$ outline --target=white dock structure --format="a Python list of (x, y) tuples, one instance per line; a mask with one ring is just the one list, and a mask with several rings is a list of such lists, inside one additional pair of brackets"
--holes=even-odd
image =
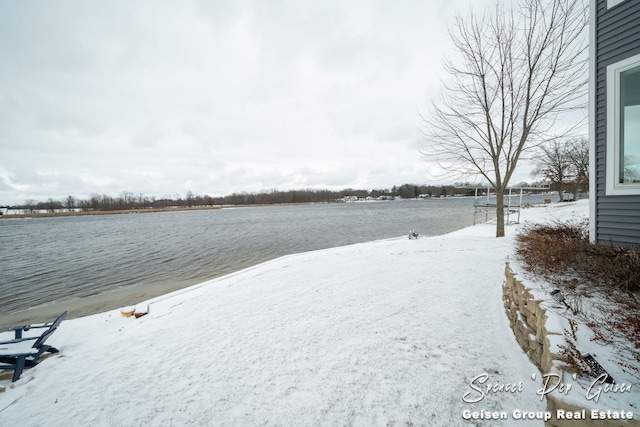
[[(507, 194), (505, 194), (504, 208), (505, 212), (506, 224), (519, 224), (520, 218), (520, 211), (522, 207), (522, 202), (524, 191), (549, 191), (549, 185), (542, 186), (518, 187), (509, 188)], [(474, 201), (474, 225), (483, 221), (478, 219), (478, 216), (484, 214), (484, 223), (489, 221), (490, 211), (495, 211), (497, 205), (495, 191), (492, 187), (480, 188), (476, 187)]]

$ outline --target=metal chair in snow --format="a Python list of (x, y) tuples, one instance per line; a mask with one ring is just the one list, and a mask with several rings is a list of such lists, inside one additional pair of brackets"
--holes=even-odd
[[(38, 359), (44, 352), (57, 353), (57, 349), (44, 343), (53, 334), (67, 314), (66, 310), (52, 322), (43, 324), (20, 326), (14, 327), (14, 339), (8, 341), (0, 342), (0, 363), (1, 361), (0, 369), (10, 370), (14, 371), (12, 382), (17, 381), (20, 377), (24, 368), (38, 365)], [(42, 334), (23, 338), (22, 335), (23, 331), (27, 331), (40, 328), (46, 328)]]

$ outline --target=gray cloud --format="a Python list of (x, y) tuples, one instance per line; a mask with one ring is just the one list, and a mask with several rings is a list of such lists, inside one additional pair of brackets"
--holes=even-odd
[(443, 49), (448, 45), (445, 25), (456, 7), (467, 8), (471, 0), (390, 2), (202, 1), (136, 1), (85, 2), (78, 0), (13, 2), (0, 0), (0, 139), (0, 204), (21, 203), (27, 198), (41, 199), (127, 191), (159, 196), (187, 192), (225, 194), (232, 192), (298, 188), (387, 187), (405, 182), (423, 183), (424, 164), (414, 147), (418, 124), (417, 110), (437, 83)]

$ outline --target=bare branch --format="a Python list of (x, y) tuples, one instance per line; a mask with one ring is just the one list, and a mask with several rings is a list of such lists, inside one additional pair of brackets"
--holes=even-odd
[[(584, 107), (586, 99), (586, 46), (587, 7), (584, 0), (521, 0), (517, 7), (510, 9), (497, 1), (494, 8), (481, 15), (471, 14), (467, 17), (457, 16), (453, 27), (449, 29), (449, 34), (461, 59), (458, 63), (448, 59), (443, 63), (450, 80), (443, 84), (443, 92), (440, 99), (432, 101), (428, 114), (421, 116), (423, 126), (420, 151), (423, 156), (448, 172), (459, 176), (478, 175), (483, 177), (495, 187), (498, 196), (504, 193), (523, 153), (539, 146), (543, 141), (553, 139), (556, 121), (568, 112)], [(503, 215), (498, 211), (497, 236), (504, 235)]]

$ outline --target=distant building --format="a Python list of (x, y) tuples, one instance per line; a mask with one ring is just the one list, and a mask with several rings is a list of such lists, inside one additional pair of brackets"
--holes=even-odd
[(591, 208), (590, 213), (590, 235), (592, 240), (601, 243), (612, 242), (621, 245), (640, 244), (640, 0), (590, 0), (590, 99), (589, 106)]
[(358, 196), (352, 195), (346, 195), (348, 196), (344, 196), (342, 200), (345, 202), (354, 202), (359, 200)]

